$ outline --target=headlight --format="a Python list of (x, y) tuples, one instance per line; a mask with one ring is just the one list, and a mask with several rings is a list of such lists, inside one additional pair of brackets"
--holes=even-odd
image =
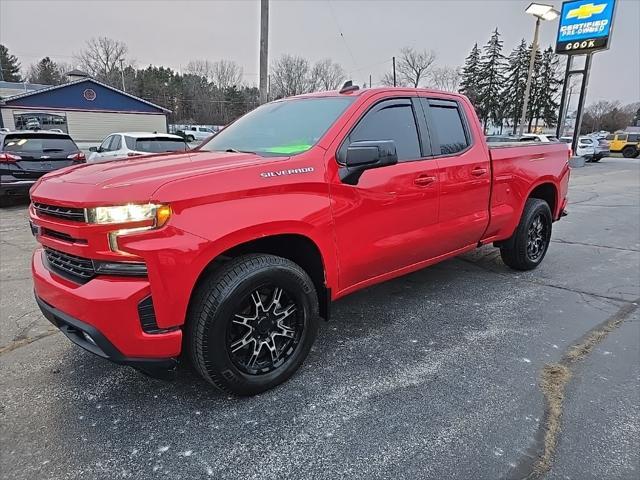
[(162, 226), (169, 218), (171, 214), (171, 208), (167, 205), (150, 204), (130, 204), (118, 206), (96, 207), (87, 209), (87, 222), (96, 224), (129, 223), (147, 221), (153, 221), (156, 227)]

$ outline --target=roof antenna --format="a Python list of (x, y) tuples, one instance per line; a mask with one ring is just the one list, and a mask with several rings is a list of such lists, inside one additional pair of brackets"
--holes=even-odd
[(352, 80), (347, 80), (343, 85), (339, 92), (341, 94), (359, 90), (359, 86), (353, 84)]

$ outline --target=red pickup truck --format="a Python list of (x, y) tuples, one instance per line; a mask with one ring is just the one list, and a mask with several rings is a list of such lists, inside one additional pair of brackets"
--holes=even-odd
[(46, 175), (31, 190), (30, 222), (40, 246), (34, 253), (32, 267), (36, 299), (45, 316), (78, 345), (102, 357), (160, 377), (174, 370), (180, 357), (188, 357), (205, 380), (230, 393), (252, 395), (282, 383), (299, 368), (315, 340), (319, 318), (328, 319), (331, 302), (364, 287), (411, 272), (491, 242), (500, 248), (505, 264), (522, 271), (539, 266), (549, 246), (552, 223), (562, 217), (567, 201), (569, 152), (566, 143), (487, 145), (472, 105), (461, 95), (421, 89), (391, 88), (359, 90), (349, 86), (338, 92), (324, 92), (275, 101), (246, 114), (195, 150), (72, 167)]

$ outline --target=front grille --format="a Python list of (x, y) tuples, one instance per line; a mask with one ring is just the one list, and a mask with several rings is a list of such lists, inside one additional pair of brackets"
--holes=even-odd
[(63, 207), (34, 202), (33, 206), (37, 213), (41, 215), (45, 215), (68, 220), (84, 222), (85, 220), (85, 212), (83, 208)]
[(44, 247), (45, 253), (49, 265), (53, 271), (70, 280), (80, 283), (85, 283), (92, 279), (96, 274), (92, 260), (80, 257), (56, 250), (49, 247)]
[(87, 240), (75, 238), (65, 233), (56, 231), (46, 228), (41, 228), (41, 234), (49, 237), (64, 241), (71, 243), (86, 245), (87, 244)]

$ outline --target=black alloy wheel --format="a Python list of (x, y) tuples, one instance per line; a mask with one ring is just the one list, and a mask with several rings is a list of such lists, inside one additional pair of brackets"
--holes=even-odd
[(291, 356), (300, 342), (304, 325), (303, 319), (298, 315), (300, 308), (291, 295), (282, 288), (273, 284), (268, 284), (253, 291), (241, 302), (239, 311), (235, 313), (228, 328), (226, 343), (227, 351), (235, 366), (240, 370), (251, 375), (259, 375), (273, 371), (285, 363)]

